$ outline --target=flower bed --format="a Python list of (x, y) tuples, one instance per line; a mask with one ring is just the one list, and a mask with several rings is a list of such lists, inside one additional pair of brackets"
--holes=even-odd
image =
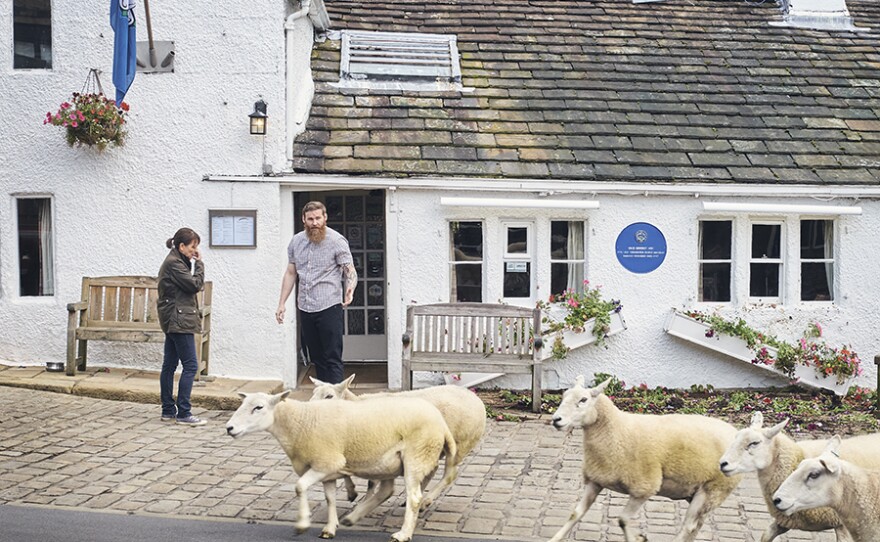
[(665, 326), (667, 333), (722, 353), (739, 360), (749, 362), (760, 368), (767, 369), (806, 385), (830, 390), (839, 395), (845, 395), (855, 377), (861, 374), (860, 359), (849, 347), (835, 348), (820, 340), (822, 329), (818, 323), (811, 324), (802, 338), (795, 344), (784, 342), (770, 335), (759, 332), (748, 326), (743, 319), (728, 320), (716, 315), (710, 315), (697, 311), (682, 312), (674, 310), (668, 319)]

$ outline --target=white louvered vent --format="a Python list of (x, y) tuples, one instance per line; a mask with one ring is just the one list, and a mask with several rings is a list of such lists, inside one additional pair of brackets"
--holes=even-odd
[(771, 22), (771, 26), (781, 26), (837, 31), (866, 31), (870, 29), (855, 26), (846, 5), (846, 0), (780, 0), (783, 17), (782, 23)]
[(384, 81), (461, 83), (461, 73), (455, 35), (411, 33), (395, 33), (342, 30), (342, 56), (340, 68), (340, 80), (345, 81)]

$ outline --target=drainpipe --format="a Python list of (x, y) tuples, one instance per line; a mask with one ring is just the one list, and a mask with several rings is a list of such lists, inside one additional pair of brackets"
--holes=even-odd
[(877, 379), (876, 398), (876, 402), (874, 416), (880, 419), (880, 355), (875, 355), (874, 361), (877, 366)]
[[(296, 21), (308, 15), (313, 0), (302, 0), (301, 9), (289, 15), (285, 22), (286, 52), (286, 61), (287, 65), (286, 74), (286, 93), (287, 97), (286, 118), (286, 157), (289, 164), (293, 157), (293, 142), (296, 135), (295, 127), (297, 114), (294, 101), (296, 96), (295, 81), (295, 73), (293, 69), (295, 61), (294, 54), (295, 49), (294, 32)], [(309, 86), (306, 92), (310, 95), (308, 100), (310, 104), (314, 89), (314, 84), (310, 76), (305, 83)], [(306, 67), (309, 74), (311, 67)]]

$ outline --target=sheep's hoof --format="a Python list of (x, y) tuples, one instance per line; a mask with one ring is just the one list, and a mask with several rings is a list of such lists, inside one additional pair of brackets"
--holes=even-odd
[(411, 539), (411, 537), (406, 537), (399, 532), (393, 534), (390, 539), (389, 542), (409, 542)]
[(347, 516), (343, 517), (340, 521), (340, 523), (344, 526), (350, 527), (354, 525), (354, 521), (353, 523)]
[(299, 535), (304, 533), (308, 530), (309, 526), (310, 525), (300, 526), (302, 525), (297, 525), (295, 526), (296, 534)]
[(331, 539), (335, 538), (335, 533), (324, 530), (320, 535), (321, 540), (322, 539)]
[(420, 510), (424, 510), (428, 508), (432, 504), (432, 500), (429, 498), (424, 498), (420, 504)]
[(356, 492), (351, 492), (347, 494), (347, 498), (349, 502), (353, 502), (357, 499), (358, 495), (358, 493)]

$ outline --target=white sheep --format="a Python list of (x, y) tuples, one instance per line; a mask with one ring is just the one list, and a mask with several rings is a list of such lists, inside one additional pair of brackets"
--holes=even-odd
[(694, 540), (707, 514), (721, 504), (739, 482), (739, 478), (726, 478), (718, 469), (719, 458), (736, 433), (736, 429), (724, 421), (697, 415), (646, 415), (621, 412), (604, 393), (610, 379), (593, 388), (584, 388), (584, 377), (579, 375), (574, 386), (566, 391), (552, 421), (554, 426), (561, 430), (575, 426), (583, 427), (583, 465), (584, 493), (567, 521), (550, 542), (562, 541), (588, 509), (604, 488), (631, 496), (618, 520), (627, 542), (642, 542), (647, 540), (631, 522), (645, 502), (655, 495), (690, 501), (682, 527), (673, 542), (690, 542)]
[[(443, 416), (456, 442), (458, 452), (454, 459), (454, 465), (459, 466), (468, 453), (477, 445), (484, 434), (486, 425), (486, 412), (484, 403), (476, 394), (467, 389), (451, 385), (437, 386), (403, 392), (379, 393), (357, 395), (350, 391), (350, 387), (355, 377), (354, 373), (341, 383), (335, 384), (326, 383), (311, 377), (315, 387), (310, 401), (327, 399), (370, 400), (377, 398), (420, 398), (434, 405)], [(427, 508), (446, 486), (438, 483), (423, 499), (422, 506)], [(345, 482), (349, 500), (353, 500), (356, 496), (353, 483), (348, 477)], [(430, 475), (425, 481), (425, 486), (430, 479)]]
[(880, 470), (867, 470), (853, 463), (840, 458), (840, 437), (836, 436), (829, 441), (825, 450), (819, 457), (805, 459), (775, 492), (773, 502), (776, 508), (787, 515), (818, 507), (829, 507), (836, 511), (856, 542), (880, 542)]
[[(299, 477), (295, 487), (299, 500), (298, 532), (304, 532), (310, 525), (307, 489), (315, 483), (322, 482), (328, 507), (328, 522), (322, 531), (321, 538), (334, 538), (338, 523), (335, 502), (335, 480), (343, 476), (355, 476), (380, 481), (380, 488), (372, 498), (379, 498), (396, 476), (404, 475), (406, 490), (406, 508), (402, 529), (392, 535), (392, 541), (403, 542), (411, 541), (422, 497), (421, 484), (426, 476), (436, 469), (441, 452), (446, 452), (445, 476), (450, 482), (456, 476), (456, 467), (452, 459), (457, 454), (457, 446), (443, 418), (435, 407), (420, 399), (383, 399), (355, 404), (347, 401), (302, 402), (285, 399), (290, 391), (274, 395), (261, 393), (245, 394), (241, 405), (227, 423), (227, 433), (235, 438), (257, 431), (267, 431), (277, 439)], [(353, 511), (343, 520), (343, 524), (352, 524), (361, 518)], [(371, 506), (366, 500), (362, 505)]]
[[(763, 428), (764, 417), (759, 411), (752, 415), (750, 426), (740, 430), (720, 461), (720, 470), (727, 475), (732, 475), (756, 472), (765, 501), (773, 520), (762, 535), (761, 542), (770, 542), (787, 530), (820, 531), (834, 528), (838, 542), (850, 542), (852, 538), (836, 513), (828, 508), (807, 510), (790, 515), (782, 514), (773, 504), (773, 494), (803, 459), (818, 456), (827, 444), (826, 440), (802, 440), (796, 442), (781, 432), (787, 423), (787, 419), (769, 428)], [(843, 441), (840, 451), (842, 457), (866, 468), (880, 468), (880, 433), (849, 438)]]

